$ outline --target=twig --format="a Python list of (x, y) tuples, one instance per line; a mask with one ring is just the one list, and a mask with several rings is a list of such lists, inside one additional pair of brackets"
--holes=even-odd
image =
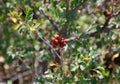
[(49, 21), (56, 31), (60, 31), (59, 30), (57, 26), (53, 20), (46, 14), (45, 13), (43, 10), (44, 9), (39, 9), (39, 11), (43, 16), (44, 14), (45, 18), (49, 20)]
[(88, 0), (83, 0), (83, 2), (82, 2), (80, 6), (80, 4), (72, 8), (73, 12), (75, 9), (75, 11), (79, 9), (80, 9), (84, 8), (82, 7), (85, 6), (85, 2)]
[(73, 41), (78, 39), (79, 37), (79, 35), (76, 35), (76, 36), (68, 38), (67, 40), (66, 38), (67, 43), (69, 41)]
[(119, 47), (113, 50), (114, 53), (120, 52), (120, 45)]
[[(93, 37), (97, 34), (104, 31), (104, 32), (109, 31), (120, 29), (120, 25), (116, 25), (116, 28), (108, 27), (104, 29), (101, 31), (93, 31), (82, 33), (87, 36)], [(72, 41), (73, 41), (77, 40), (80, 36), (81, 35), (77, 35), (66, 39), (67, 42)]]
[(45, 38), (41, 38), (45, 43), (46, 45), (50, 47), (50, 48), (56, 55), (60, 60), (61, 58), (59, 54), (58, 54), (50, 43), (49, 40), (48, 40)]
[(68, 16), (69, 12), (68, 14), (69, 10), (69, 0), (66, 0), (66, 18), (68, 18), (69, 14)]
[[(118, 12), (113, 14), (109, 17), (107, 18), (103, 26), (102, 28), (101, 26), (101, 31), (97, 31), (89, 32), (85, 32), (85, 35), (93, 37), (97, 34), (102, 32), (107, 31), (113, 30), (113, 28), (108, 28), (108, 25), (111, 18), (116, 16), (120, 15), (120, 11)], [(118, 28), (119, 28), (119, 27), (118, 26)], [(117, 28), (116, 27), (116, 29), (117, 29)]]
[[(53, 56), (54, 54), (52, 53), (56, 53), (55, 54), (61, 61), (61, 57), (56, 51), (50, 43), (49, 40), (44, 37), (44, 38), (39, 36), (40, 35), (38, 35), (40, 39), (45, 43), (48, 48), (49, 48), (53, 55), (50, 56), (54, 59), (55, 59), (55, 56)], [(38, 30), (37, 32), (36, 30), (36, 34), (39, 34)]]
[(106, 28), (105, 28), (100, 31), (98, 31), (86, 32), (85, 35), (92, 37), (93, 37), (97, 34), (103, 32), (109, 31), (117, 29), (120, 29), (120, 26), (116, 27), (118, 28), (108, 28), (110, 27)]

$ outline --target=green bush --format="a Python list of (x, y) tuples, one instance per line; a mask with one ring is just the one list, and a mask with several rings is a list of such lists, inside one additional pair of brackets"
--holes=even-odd
[[(113, 0), (109, 1), (105, 0), (1, 0), (0, 3), (0, 63), (0, 83), (5, 82), (8, 84), (32, 84), (33, 82), (37, 83), (46, 84), (101, 84), (119, 84), (120, 80), (120, 66), (119, 68), (120, 62), (120, 22), (120, 9), (119, 0)], [(59, 41), (59, 43), (55, 44), (51, 40), (52, 37), (55, 37), (55, 35), (59, 35), (65, 42), (61, 48), (62, 41)]]

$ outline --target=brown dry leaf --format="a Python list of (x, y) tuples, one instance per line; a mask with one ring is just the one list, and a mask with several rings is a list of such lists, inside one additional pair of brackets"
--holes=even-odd
[(17, 23), (17, 19), (11, 16), (10, 15), (10, 20), (14, 22), (15, 23)]
[(17, 14), (18, 14), (18, 10), (16, 9), (15, 9), (10, 13)]
[(77, 74), (74, 76), (75, 81), (78, 81), (79, 80), (79, 76), (81, 75)]
[(30, 74), (24, 77), (24, 82), (28, 82), (33, 79), (33, 74)]
[(9, 13), (10, 20), (14, 22), (15, 23), (17, 23), (17, 19), (19, 15), (18, 12), (18, 11), (19, 10), (15, 9)]
[(99, 7), (95, 7), (94, 10), (94, 12), (100, 12), (101, 11)]
[(54, 71), (54, 69), (60, 65), (58, 63), (54, 61), (50, 61), (49, 63), (50, 69), (53, 73)]
[(113, 2), (114, 7), (115, 6), (119, 4), (119, 1), (117, 0)]
[(117, 84), (117, 83), (114, 77), (109, 77), (109, 80), (110, 84)]
[(1, 65), (0, 68), (0, 75), (4, 75), (4, 69)]
[(57, 62), (51, 61), (49, 63), (50, 68), (51, 67), (57, 67), (59, 64)]
[(112, 60), (113, 61), (115, 61), (113, 60), (119, 56), (119, 53), (117, 53), (113, 55)]

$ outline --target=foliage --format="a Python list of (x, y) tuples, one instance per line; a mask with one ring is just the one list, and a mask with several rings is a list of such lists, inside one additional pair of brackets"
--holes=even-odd
[[(5, 80), (9, 84), (22, 84), (26, 84), (34, 82), (44, 84), (86, 84), (118, 84), (120, 81), (120, 66), (119, 68), (120, 62), (120, 22), (120, 0), (1, 0), (0, 3), (0, 45), (0, 81), (4, 82)], [(61, 47), (54, 47), (52, 41), (51, 43), (51, 38), (56, 34), (64, 38), (65, 44)]]

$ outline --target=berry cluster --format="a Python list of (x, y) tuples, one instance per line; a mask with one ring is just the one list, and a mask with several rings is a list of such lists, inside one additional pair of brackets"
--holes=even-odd
[(66, 39), (62, 37), (58, 36), (60, 35), (55, 34), (51, 39), (52, 43), (54, 48), (59, 47), (61, 48), (65, 46), (66, 44)]

